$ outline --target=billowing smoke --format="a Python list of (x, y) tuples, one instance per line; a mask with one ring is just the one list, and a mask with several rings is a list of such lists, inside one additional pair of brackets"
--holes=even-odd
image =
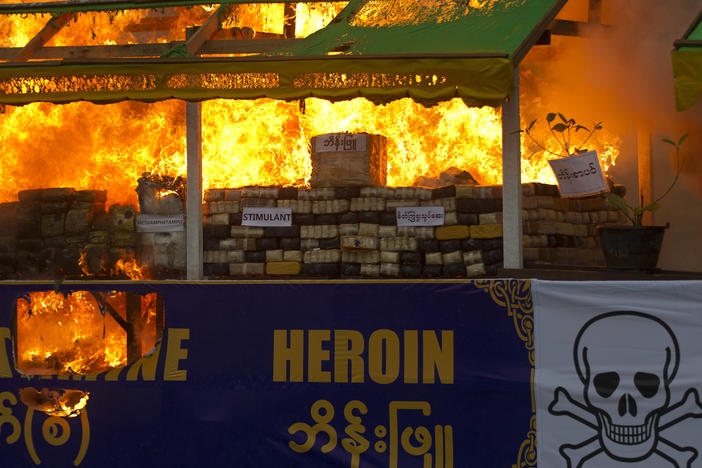
[[(544, 110), (561, 112), (585, 125), (603, 120), (605, 129), (620, 135), (633, 137), (634, 143), (625, 143), (618, 165), (627, 165), (613, 172), (635, 172), (636, 130), (648, 129), (652, 134), (654, 166), (654, 196), (665, 189), (671, 178), (666, 174), (655, 174), (655, 167), (661, 159), (672, 159), (674, 152), (671, 147), (659, 142), (665, 137), (676, 140), (684, 133), (690, 134), (681, 151), (685, 158), (682, 183), (702, 198), (702, 138), (702, 102), (698, 102), (694, 108), (683, 112), (675, 112), (674, 88), (671, 55), (674, 40), (681, 38), (702, 8), (700, 0), (620, 0), (604, 2), (603, 21), (610, 25), (581, 25), (579, 31), (583, 37), (553, 36), (548, 60), (539, 60), (539, 45), (526, 60), (525, 66), (532, 70), (538, 91), (527, 95), (540, 96)], [(673, 171), (671, 163), (668, 168)]]

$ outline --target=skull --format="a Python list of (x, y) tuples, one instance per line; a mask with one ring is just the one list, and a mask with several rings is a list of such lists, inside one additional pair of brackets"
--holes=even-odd
[(655, 449), (658, 433), (658, 416), (669, 405), (670, 395), (669, 386), (677, 371), (679, 360), (679, 350), (677, 340), (669, 326), (656, 317), (638, 312), (619, 311), (602, 314), (588, 321), (579, 332), (574, 345), (575, 365), (579, 376), (584, 385), (584, 398), (590, 410), (597, 416), (599, 436), (601, 445), (610, 457), (622, 461), (632, 461), (644, 459)]

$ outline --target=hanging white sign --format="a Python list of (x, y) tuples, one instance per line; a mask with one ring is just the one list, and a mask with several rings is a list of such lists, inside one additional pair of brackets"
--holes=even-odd
[(136, 216), (136, 232), (180, 232), (184, 231), (185, 222), (185, 218), (184, 214), (155, 215), (147, 214), (140, 214)]
[(396, 220), (397, 226), (440, 226), (444, 224), (445, 214), (445, 210), (443, 206), (427, 206), (423, 207), (396, 207)]
[(577, 155), (548, 161), (556, 177), (560, 193), (562, 197), (574, 197), (594, 194), (607, 191), (608, 189), (606, 181), (604, 177), (596, 151), (591, 151)]
[(275, 208), (253, 207), (244, 207), (242, 211), (242, 226), (292, 226), (292, 212), (291, 208)]

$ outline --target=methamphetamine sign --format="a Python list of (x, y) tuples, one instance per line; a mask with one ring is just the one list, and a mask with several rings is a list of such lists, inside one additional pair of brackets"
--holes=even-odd
[[(33, 331), (44, 307), (33, 299), (35, 292), (53, 293), (54, 284), (0, 284), (0, 458), (5, 466), (153, 467), (158, 466), (196, 467), (391, 468), (444, 468), (533, 466), (535, 428), (531, 400), (533, 365), (532, 315), (529, 282), (501, 280), (457, 283), (115, 284), (80, 283), (60, 285), (60, 293), (94, 301), (98, 340), (89, 344), (99, 347), (106, 328), (122, 327), (134, 331), (134, 317), (144, 324), (162, 322), (163, 339), (141, 359), (124, 367), (92, 375), (26, 376), (17, 372), (14, 350), (19, 339), (14, 324), (18, 315)], [(76, 417), (58, 416), (51, 407), (75, 395), (89, 396)], [(116, 319), (106, 296), (117, 306), (115, 291), (125, 291), (128, 314)], [(62, 356), (30, 356), (30, 364), (60, 369)], [(44, 340), (63, 325), (54, 324), (40, 331)], [(156, 306), (155, 316), (137, 312), (147, 303)], [(77, 338), (72, 347), (89, 349), (87, 338)]]
[(182, 232), (185, 228), (185, 214), (156, 215), (140, 214), (136, 216), (136, 228), (137, 232)]

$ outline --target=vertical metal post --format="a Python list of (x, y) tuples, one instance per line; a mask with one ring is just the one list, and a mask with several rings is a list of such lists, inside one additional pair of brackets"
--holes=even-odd
[(522, 207), (521, 172), (521, 161), (519, 91), (519, 71), (517, 66), (514, 72), (514, 90), (512, 96), (502, 104), (502, 147), (503, 179), (503, 252), (505, 269), (523, 269), (522, 236)]
[(187, 169), (186, 221), (186, 245), (187, 253), (186, 260), (187, 280), (201, 280), (203, 275), (203, 227), (202, 198), (202, 110), (200, 102), (186, 102), (186, 135)]
[[(642, 207), (650, 204), (653, 200), (652, 177), (651, 140), (651, 133), (649, 129), (640, 125), (637, 129), (637, 148), (638, 182), (638, 189), (637, 198), (635, 201), (635, 206), (640, 202)], [(642, 223), (648, 225), (654, 224), (654, 212), (646, 211), (643, 215)]]

